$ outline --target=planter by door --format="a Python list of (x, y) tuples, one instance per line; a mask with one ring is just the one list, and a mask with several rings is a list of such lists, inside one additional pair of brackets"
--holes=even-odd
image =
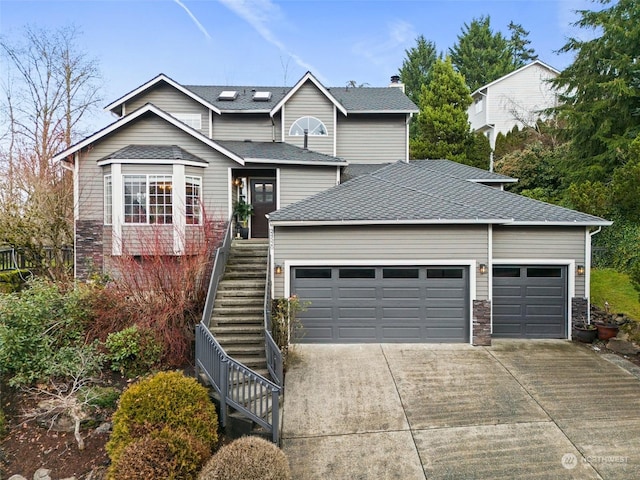
[(617, 336), (619, 330), (619, 326), (614, 324), (596, 324), (597, 327), (598, 337), (601, 340), (607, 340)]

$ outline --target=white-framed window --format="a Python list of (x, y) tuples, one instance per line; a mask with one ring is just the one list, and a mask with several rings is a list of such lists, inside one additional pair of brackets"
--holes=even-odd
[(185, 176), (185, 203), (186, 207), (185, 211), (186, 217), (186, 225), (200, 225), (202, 222), (202, 210), (201, 205), (202, 183), (201, 177), (189, 176)]
[(112, 174), (104, 175), (104, 225), (111, 225), (113, 221), (112, 215), (113, 199), (113, 191)]
[(291, 126), (289, 133), (290, 136), (304, 136), (306, 130), (309, 136), (327, 136), (327, 130), (323, 122), (316, 118), (311, 116), (305, 116), (296, 120)]
[(477, 114), (482, 112), (483, 108), (483, 100), (484, 99), (480, 98), (475, 102), (475, 113)]
[(172, 224), (173, 218), (172, 175), (123, 175), (124, 193), (124, 223), (143, 224)]
[(172, 115), (177, 119), (191, 127), (197, 130), (201, 130), (202, 124), (202, 115), (195, 113), (173, 113)]

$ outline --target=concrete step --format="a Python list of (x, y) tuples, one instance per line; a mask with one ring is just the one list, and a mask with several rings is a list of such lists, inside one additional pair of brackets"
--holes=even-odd
[(212, 328), (219, 325), (228, 325), (232, 324), (237, 325), (245, 325), (250, 324), (263, 326), (264, 320), (263, 315), (243, 315), (229, 316), (219, 315), (215, 314), (212, 314), (210, 324)]
[(217, 336), (220, 335), (234, 336), (237, 335), (259, 335), (263, 341), (264, 340), (263, 333), (263, 324), (261, 323), (260, 325), (256, 324), (221, 324), (210, 328), (213, 334)]
[(261, 289), (264, 291), (266, 284), (266, 279), (261, 279), (241, 280), (237, 279), (227, 280), (223, 278), (218, 285), (218, 291), (221, 289), (228, 289), (239, 290), (246, 289), (250, 290)]
[(266, 269), (254, 269), (250, 270), (246, 269), (230, 270), (225, 271), (223, 278), (227, 280), (243, 280), (266, 279)]
[(242, 288), (235, 286), (225, 285), (219, 285), (216, 298), (216, 303), (219, 299), (228, 298), (242, 297), (253, 298), (264, 297), (264, 287)]
[(236, 357), (240, 356), (253, 359), (255, 358), (257, 359), (266, 361), (264, 345), (256, 344), (223, 344), (220, 342), (227, 354), (236, 359)]
[(253, 314), (258, 315), (262, 315), (264, 311), (263, 305), (259, 304), (255, 305), (223, 306), (215, 306), (213, 312), (214, 315), (220, 315), (231, 316)]
[(233, 355), (229, 354), (233, 359), (249, 368), (253, 370), (255, 366), (255, 368), (266, 369), (266, 358), (264, 355), (260, 356), (256, 355)]
[(229, 345), (253, 345), (258, 344), (264, 351), (264, 344), (265, 340), (263, 335), (250, 333), (251, 334), (230, 334), (218, 331), (214, 328), (212, 331), (216, 339), (226, 350)]
[(241, 296), (224, 296), (216, 298), (215, 305), (216, 307), (251, 306), (258, 306), (263, 307), (264, 303), (264, 291), (261, 295)]

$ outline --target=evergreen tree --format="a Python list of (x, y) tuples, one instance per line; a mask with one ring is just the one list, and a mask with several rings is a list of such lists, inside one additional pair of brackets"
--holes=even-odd
[(416, 46), (405, 51), (406, 57), (399, 71), (400, 80), (404, 83), (407, 96), (418, 106), (419, 100), (422, 85), (427, 84), (429, 72), (437, 58), (436, 47), (434, 43), (426, 40), (424, 36), (421, 35), (416, 38)]
[(534, 49), (529, 47), (531, 41), (527, 38), (530, 32), (525, 30), (522, 26), (511, 21), (508, 26), (508, 28), (511, 34), (508, 45), (514, 69), (517, 69), (537, 59), (538, 57), (535, 53)]
[(595, 11), (584, 10), (579, 12), (581, 17), (575, 25), (595, 32), (596, 36), (586, 40), (571, 37), (560, 51), (564, 53), (570, 52), (575, 54), (575, 60), (554, 80), (559, 92), (565, 92), (561, 97), (563, 103), (559, 109), (566, 116), (570, 136), (573, 140), (574, 175), (580, 180), (609, 180), (615, 168), (623, 164), (629, 143), (640, 133), (640, 5), (637, 0), (596, 0), (606, 7)]
[(466, 154), (469, 147), (471, 133), (468, 120), (467, 109), (471, 104), (472, 100), (468, 89), (461, 74), (454, 71), (450, 58), (443, 60), (438, 58), (432, 68), (428, 85), (423, 85), (419, 100), (420, 112), (416, 121), (416, 134), (410, 144), (412, 158), (448, 159), (464, 163), (467, 159)]
[(470, 25), (465, 23), (457, 42), (450, 50), (451, 60), (457, 71), (463, 75), (467, 85), (472, 92), (480, 87), (514, 70), (511, 51), (509, 43), (500, 32), (494, 33), (491, 29), (489, 16), (483, 16), (478, 19), (473, 19)]

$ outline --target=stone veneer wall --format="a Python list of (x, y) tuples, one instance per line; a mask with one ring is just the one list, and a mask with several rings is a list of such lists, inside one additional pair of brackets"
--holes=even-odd
[(571, 300), (571, 323), (572, 327), (576, 322), (586, 322), (588, 318), (588, 301), (586, 298), (578, 297), (573, 297)]
[(85, 280), (94, 272), (102, 273), (104, 264), (103, 241), (103, 226), (102, 221), (96, 220), (76, 220), (75, 262), (76, 278), (78, 279)]
[(491, 302), (488, 300), (473, 300), (473, 321), (472, 344), (476, 346), (491, 346)]

